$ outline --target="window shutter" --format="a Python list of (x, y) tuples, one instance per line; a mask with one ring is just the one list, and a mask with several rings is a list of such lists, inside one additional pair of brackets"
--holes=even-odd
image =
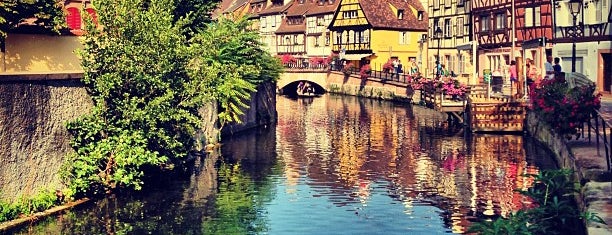
[(84, 10), (88, 13), (92, 20), (95, 25), (98, 25), (98, 21), (97, 14), (95, 10), (91, 8), (88, 8)]
[(81, 29), (81, 18), (80, 13), (78, 9), (74, 7), (68, 7), (67, 10), (66, 20), (68, 27), (72, 30), (76, 30)]

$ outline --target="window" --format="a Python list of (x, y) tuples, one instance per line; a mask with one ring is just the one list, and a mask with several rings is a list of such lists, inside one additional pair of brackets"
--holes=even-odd
[(421, 21), (423, 20), (423, 16), (424, 12), (422, 11), (418, 11), (417, 18), (420, 22)]
[(452, 28), (451, 19), (445, 19), (444, 22), (444, 36), (447, 37), (451, 37), (452, 35)]
[(465, 57), (463, 55), (459, 54), (458, 57), (458, 61), (457, 74), (461, 74), (465, 73), (464, 69), (465, 65)]
[(343, 14), (343, 19), (346, 19), (357, 18), (357, 10), (351, 10), (349, 11), (344, 11)]
[(325, 40), (325, 44), (327, 47), (330, 43), (330, 34), (328, 31), (325, 36), (326, 37)]
[(297, 35), (293, 35), (293, 37), (294, 41), (293, 39), (294, 45), (298, 45), (298, 36)]
[(525, 27), (528, 27), (541, 26), (540, 15), (540, 7), (535, 7), (533, 8), (526, 8), (525, 11), (525, 18), (524, 16), (525, 22)]
[(458, 19), (457, 17), (457, 30), (456, 35), (459, 36), (463, 36), (464, 30), (464, 21), (463, 17), (459, 17)]
[(98, 25), (98, 21), (97, 14), (95, 10), (91, 8), (88, 8), (84, 10), (88, 13), (92, 20), (95, 25)]
[(271, 27), (276, 27), (276, 16), (270, 16), (272, 17), (268, 17), (268, 19), (270, 22)]
[(433, 35), (434, 38), (436, 38), (440, 35), (436, 35), (436, 33), (435, 32), (438, 27), (440, 27), (439, 23), (439, 19), (435, 19), (434, 21), (434, 25), (432, 29), (432, 31), (430, 35)]
[(315, 36), (317, 37), (314, 37), (314, 46), (317, 47), (319, 46), (319, 36)]
[(487, 15), (484, 15), (480, 16), (480, 27), (482, 32), (485, 32), (490, 30), (490, 17)]
[(457, 6), (464, 6), (465, 0), (457, 0)]
[(299, 4), (304, 4), (305, 0), (299, 0)]
[(316, 19), (317, 26), (324, 26), (325, 22), (325, 20), (323, 16), (318, 16)]
[(496, 25), (495, 29), (497, 30), (501, 30), (506, 28), (506, 18), (505, 13), (497, 13), (495, 16), (495, 21)]
[(404, 15), (404, 11), (403, 9), (399, 9), (397, 12), (397, 18), (399, 19), (403, 19)]
[(399, 32), (399, 44), (409, 44), (410, 39), (410, 35), (409, 32)]

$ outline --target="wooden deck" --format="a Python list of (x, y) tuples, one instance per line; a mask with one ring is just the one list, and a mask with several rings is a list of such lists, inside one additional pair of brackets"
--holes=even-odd
[(469, 90), (465, 97), (454, 98), (451, 96), (443, 94), (440, 88), (424, 87), (421, 91), (421, 100), (425, 106), (440, 112), (448, 114), (449, 120), (469, 126), (472, 132), (522, 132), (524, 129), (524, 125), (527, 109), (527, 103), (521, 99), (513, 99), (509, 97), (490, 97), (478, 87)]

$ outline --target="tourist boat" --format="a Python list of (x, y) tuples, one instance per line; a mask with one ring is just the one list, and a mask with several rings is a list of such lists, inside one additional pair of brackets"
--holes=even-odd
[(319, 94), (311, 92), (303, 92), (299, 90), (296, 91), (298, 97), (317, 97), (321, 95), (322, 94)]

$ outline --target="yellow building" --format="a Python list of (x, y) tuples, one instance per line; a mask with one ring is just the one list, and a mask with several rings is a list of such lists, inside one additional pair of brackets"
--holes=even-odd
[[(83, 34), (84, 24), (84, 14), (88, 14), (96, 20), (96, 11), (90, 7), (89, 1), (73, 1), (65, 1), (66, 23), (68, 28), (61, 30), (61, 35), (51, 35), (48, 33), (40, 31), (40, 26), (33, 24), (34, 20), (28, 21), (22, 24), (14, 30), (8, 32), (5, 43), (4, 52), (0, 52), (0, 73), (21, 73), (25, 72), (32, 73), (75, 72), (82, 72), (80, 58), (76, 55), (75, 50), (82, 47), (81, 40), (79, 36)], [(84, 8), (82, 4), (86, 4)]]
[(422, 43), (427, 31), (427, 16), (424, 8), (419, 0), (342, 0), (329, 27), (332, 32), (332, 50), (339, 53), (341, 58), (355, 63), (356, 66), (369, 62), (374, 70), (381, 70), (383, 64), (390, 59), (398, 59), (403, 65), (405, 70), (410, 66), (409, 61), (417, 62), (417, 58), (422, 57), (426, 49)]

